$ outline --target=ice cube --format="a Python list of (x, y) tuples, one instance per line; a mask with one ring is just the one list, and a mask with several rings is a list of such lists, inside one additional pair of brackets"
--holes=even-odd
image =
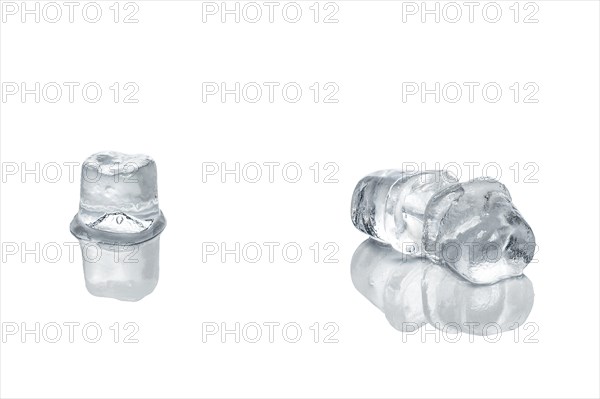
[(157, 285), (159, 270), (159, 237), (166, 225), (166, 220), (159, 208), (158, 199), (156, 163), (147, 155), (129, 155), (111, 151), (94, 154), (84, 161), (82, 168), (79, 210), (71, 222), (71, 231), (79, 240), (82, 253), (85, 280), (88, 291), (94, 295), (109, 297), (122, 300), (136, 301), (151, 293)]
[(376, 239), (390, 244), (399, 251), (410, 254), (417, 255), (422, 253), (422, 238), (424, 215), (425, 209), (431, 197), (440, 190), (457, 182), (456, 178), (446, 171), (429, 171), (409, 173), (397, 170), (383, 170), (368, 175), (359, 181), (353, 192), (351, 208), (351, 218), (356, 228)]
[(82, 256), (84, 260), (84, 271), (86, 288), (92, 294), (96, 296), (113, 298), (125, 301), (136, 301), (151, 293), (157, 285), (159, 276), (159, 257), (160, 235), (150, 240), (132, 245), (111, 245), (81, 241)]
[(116, 216), (113, 224), (104, 222), (104, 226), (97, 226), (98, 220), (106, 215), (124, 214), (135, 220), (147, 221), (151, 222), (159, 217), (157, 178), (157, 170), (155, 162), (149, 157), (145, 155), (131, 155), (110, 151), (95, 154), (87, 158), (82, 166), (79, 215), (83, 224), (90, 225), (96, 223), (95, 227), (101, 229), (107, 228), (119, 230)]
[(430, 201), (425, 212), (425, 225), (423, 235), (423, 245), (426, 255), (435, 261), (449, 266), (469, 281), (481, 284), (490, 284), (506, 278), (521, 275), (524, 269), (533, 257), (535, 246), (535, 238), (531, 229), (514, 206), (509, 193), (505, 186), (495, 180), (487, 178), (480, 178), (448, 187), (433, 196)]

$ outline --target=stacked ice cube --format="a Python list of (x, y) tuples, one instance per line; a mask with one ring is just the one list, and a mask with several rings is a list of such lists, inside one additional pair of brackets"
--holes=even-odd
[(479, 284), (491, 284), (507, 278), (521, 275), (523, 270), (532, 259), (535, 247), (535, 240), (532, 230), (515, 207), (508, 191), (504, 185), (493, 179), (481, 178), (461, 183), (451, 174), (442, 171), (406, 172), (395, 170), (384, 170), (370, 174), (359, 181), (353, 193), (351, 215), (355, 227), (379, 241), (389, 244), (397, 250), (408, 255), (423, 256), (436, 263), (448, 266), (469, 281)]
[(82, 167), (79, 211), (72, 220), (70, 227), (72, 232), (79, 240), (82, 252), (85, 281), (88, 291), (94, 295), (130, 301), (137, 301), (152, 292), (157, 285), (159, 272), (159, 236), (167, 224), (159, 208), (157, 184), (157, 170), (155, 162), (147, 155), (129, 155), (112, 151), (94, 154), (85, 160)]

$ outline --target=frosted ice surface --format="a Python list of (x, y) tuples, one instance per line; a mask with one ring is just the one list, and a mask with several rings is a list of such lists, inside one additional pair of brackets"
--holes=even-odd
[(82, 252), (84, 260), (84, 271), (86, 287), (90, 293), (96, 296), (113, 298), (125, 301), (137, 301), (152, 292), (157, 285), (159, 276), (159, 257), (160, 235), (150, 240), (139, 244), (123, 246), (116, 245), (96, 244), (89, 246), (82, 245)]
[(360, 180), (353, 191), (351, 210), (351, 217), (354, 224), (358, 229), (376, 239), (388, 243), (401, 252), (417, 255), (421, 253), (421, 247), (424, 217), (425, 209), (431, 197), (437, 192), (453, 184), (458, 180), (449, 173), (441, 171), (430, 171), (409, 173), (396, 170), (383, 170), (371, 174)]
[(423, 244), (426, 255), (435, 261), (448, 265), (468, 280), (477, 283), (494, 283), (505, 278), (521, 275), (525, 267), (532, 260), (535, 247), (535, 239), (531, 229), (511, 202), (511, 197), (505, 186), (493, 179), (482, 178), (448, 187), (432, 197), (425, 212), (425, 224), (423, 236)]

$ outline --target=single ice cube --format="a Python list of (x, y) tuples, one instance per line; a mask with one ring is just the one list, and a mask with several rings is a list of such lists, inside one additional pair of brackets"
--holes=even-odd
[(422, 238), (424, 215), (425, 209), (431, 197), (440, 190), (457, 182), (456, 178), (446, 171), (428, 171), (411, 173), (395, 170), (383, 170), (368, 175), (359, 181), (353, 192), (351, 208), (351, 218), (356, 228), (376, 239), (390, 244), (399, 251), (410, 254), (417, 255), (422, 253)]
[[(111, 151), (92, 155), (85, 160), (82, 166), (79, 216), (84, 224), (102, 230), (107, 229), (111, 231), (125, 231), (138, 232), (143, 230), (159, 217), (158, 193), (157, 184), (157, 169), (154, 160), (145, 155), (130, 155)], [(118, 223), (127, 218), (141, 223)]]
[(423, 246), (426, 255), (435, 261), (448, 265), (468, 280), (480, 284), (494, 283), (502, 279), (520, 275), (533, 257), (535, 246), (535, 238), (531, 229), (511, 202), (511, 197), (505, 186), (495, 180), (487, 178), (481, 178), (447, 187), (431, 198), (425, 212), (425, 225), (423, 235)]
[(94, 296), (107, 297), (125, 301), (137, 301), (151, 293), (157, 285), (159, 276), (159, 257), (160, 235), (152, 239), (139, 244), (129, 245), (111, 245), (81, 241), (84, 275), (87, 290)]

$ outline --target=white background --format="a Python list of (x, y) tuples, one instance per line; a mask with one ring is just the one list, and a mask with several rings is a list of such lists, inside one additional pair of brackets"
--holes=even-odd
[[(274, 23), (220, 22), (218, 15), (203, 23), (201, 1), (138, 1), (138, 24), (113, 23), (112, 2), (102, 2), (102, 21), (88, 24), (76, 11), (74, 22), (40, 23), (9, 15), (1, 27), (1, 82), (97, 82), (105, 89), (99, 103), (88, 103), (80, 97), (54, 104), (13, 95), (1, 104), (1, 166), (80, 162), (94, 152), (109, 149), (150, 154), (158, 164), (160, 203), (169, 223), (161, 239), (161, 277), (155, 292), (136, 304), (90, 296), (84, 286), (80, 254), (54, 262), (5, 255), (1, 269), (1, 323), (98, 323), (103, 329), (102, 340), (92, 345), (78, 334), (70, 344), (65, 336), (56, 344), (9, 335), (1, 345), (0, 393), (4, 397), (177, 397), (222, 396), (368, 397), (598, 397), (599, 389), (598, 131), (599, 9), (597, 1), (538, 1), (537, 23), (514, 23), (511, 2), (500, 2), (503, 13), (499, 23), (485, 22), (478, 7), (474, 22), (421, 21), (418, 14), (403, 22), (401, 1), (338, 1), (337, 24), (313, 23), (312, 2), (302, 2), (303, 16), (299, 23), (288, 23), (276, 12)], [(366, 237), (353, 227), (348, 214), (354, 183), (373, 170), (402, 167), (402, 163), (497, 163), (516, 205), (535, 232), (540, 251), (526, 270), (537, 295), (528, 321), (540, 327), (532, 344), (507, 334), (497, 344), (466, 337), (454, 344), (428, 336), (403, 337), (351, 284), (349, 269), (352, 253)], [(1, 193), (1, 240), (28, 245), (75, 242), (67, 227), (78, 206), (79, 177), (69, 180), (66, 167), (57, 183), (27, 175), (5, 175)], [(220, 102), (218, 97), (202, 102), (202, 82), (298, 82), (304, 89), (301, 101)], [(254, 264), (215, 257), (202, 263), (201, 242), (267, 242), (297, 242), (305, 252), (298, 263), (262, 260)], [(202, 163), (297, 162), (304, 169), (301, 181), (292, 185), (277, 175), (274, 182), (221, 182), (217, 176), (202, 182)], [(418, 95), (402, 102), (402, 82), (497, 82), (504, 89), (500, 101), (488, 104), (477, 90), (474, 102), (419, 101)], [(229, 323), (297, 322), (303, 329), (302, 340), (292, 345), (276, 334), (275, 342), (239, 343), (214, 336), (202, 343), (202, 322)], [(113, 103), (110, 84), (136, 82), (138, 103)], [(336, 82), (338, 103), (313, 103), (310, 84)], [(337, 263), (315, 262), (308, 247), (314, 242), (338, 244)], [(137, 323), (139, 343), (113, 343), (111, 324)], [(337, 163), (339, 183), (314, 183), (311, 164)], [(537, 83), (539, 103), (513, 102), (512, 83)], [(337, 343), (314, 343), (311, 324), (337, 323)], [(537, 183), (524, 183), (523, 165), (529, 161), (538, 165)], [(522, 173), (516, 181), (511, 166), (517, 161)]]

